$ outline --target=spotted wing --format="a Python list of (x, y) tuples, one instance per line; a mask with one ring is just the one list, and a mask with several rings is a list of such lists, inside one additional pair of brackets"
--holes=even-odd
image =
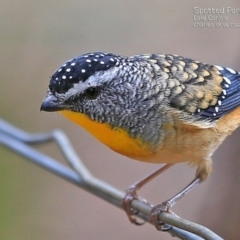
[(166, 89), (170, 91), (169, 100), (170, 98), (170, 106), (196, 116), (200, 119), (207, 119), (210, 121), (217, 120), (240, 105), (240, 74), (232, 69), (200, 63), (200, 62), (174, 55), (161, 55), (153, 54), (144, 56), (161, 68), (159, 72), (163, 71), (167, 75), (166, 82), (167, 86)]

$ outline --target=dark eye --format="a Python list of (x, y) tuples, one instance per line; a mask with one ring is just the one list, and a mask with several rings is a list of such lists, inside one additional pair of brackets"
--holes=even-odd
[(95, 87), (90, 87), (86, 89), (84, 93), (85, 95), (88, 99), (96, 99), (98, 96), (100, 92), (99, 88)]

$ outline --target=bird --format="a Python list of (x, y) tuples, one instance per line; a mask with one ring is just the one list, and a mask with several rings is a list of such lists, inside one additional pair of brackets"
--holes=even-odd
[(161, 204), (154, 206), (151, 211), (150, 220), (160, 231), (163, 224), (157, 218), (159, 212), (168, 210), (181, 198), (200, 183), (206, 180), (212, 171), (212, 155), (221, 144), (240, 124), (240, 73), (230, 68), (217, 65), (207, 64), (177, 55), (169, 54), (145, 54), (130, 56), (124, 56), (106, 52), (90, 52), (71, 59), (61, 65), (50, 78), (47, 94), (41, 106), (41, 110), (49, 112), (58, 112), (64, 116), (82, 127), (104, 144), (114, 151), (131, 159), (157, 164), (166, 164), (151, 174), (129, 187), (123, 200), (123, 207), (131, 222), (139, 224), (134, 216), (136, 212), (131, 208), (131, 202), (138, 197), (136, 191), (152, 179), (175, 164), (186, 162), (196, 168), (196, 175), (192, 182), (173, 197)]

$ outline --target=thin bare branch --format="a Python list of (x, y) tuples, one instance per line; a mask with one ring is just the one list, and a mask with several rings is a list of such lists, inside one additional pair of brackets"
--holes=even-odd
[[(109, 184), (93, 176), (85, 166), (76, 153), (66, 135), (61, 130), (56, 130), (50, 133), (30, 134), (0, 119), (0, 143), (15, 152), (32, 162), (78, 186), (93, 194), (118, 207), (121, 208), (122, 199), (125, 195), (124, 192), (115, 188)], [(170, 226), (167, 232), (173, 236), (177, 237), (184, 240), (198, 240), (202, 239), (213, 240), (219, 240), (223, 239), (207, 228), (195, 223), (185, 220), (174, 215), (163, 212), (159, 216), (159, 220)], [(37, 144), (52, 141), (52, 140), (56, 141), (65, 157), (72, 169), (64, 165), (43, 153), (42, 153), (31, 147), (27, 144)], [(151, 207), (147, 204), (139, 200), (134, 200), (132, 203), (132, 207), (138, 211), (138, 217), (142, 218), (143, 220), (148, 221), (149, 215), (151, 211)]]

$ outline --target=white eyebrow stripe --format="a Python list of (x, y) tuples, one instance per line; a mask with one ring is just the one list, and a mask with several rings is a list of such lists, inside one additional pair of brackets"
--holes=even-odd
[(111, 80), (109, 79), (114, 79), (114, 78), (117, 74), (117, 68), (115, 67), (112, 68), (106, 71), (100, 71), (91, 76), (85, 81), (84, 82), (80, 81), (79, 83), (75, 83), (73, 87), (72, 87), (65, 93), (66, 99), (74, 95), (82, 93), (84, 90), (91, 86), (98, 86), (105, 82)]

